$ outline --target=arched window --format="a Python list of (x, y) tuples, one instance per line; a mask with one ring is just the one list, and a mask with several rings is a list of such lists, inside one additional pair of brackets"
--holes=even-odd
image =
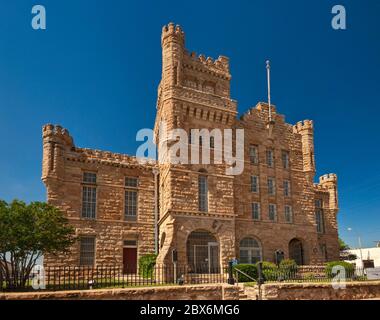
[(249, 237), (245, 238), (240, 241), (240, 263), (251, 264), (253, 264), (257, 262), (262, 260), (261, 246), (260, 245), (258, 241), (253, 238)]
[(205, 170), (200, 170), (200, 174), (198, 178), (198, 197), (199, 211), (206, 212), (208, 211), (208, 185), (207, 176), (204, 174)]

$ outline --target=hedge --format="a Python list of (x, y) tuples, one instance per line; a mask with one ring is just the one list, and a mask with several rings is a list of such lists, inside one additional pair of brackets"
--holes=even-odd
[[(237, 270), (240, 270), (248, 275), (255, 280), (257, 279), (257, 270), (256, 265), (252, 264), (238, 264), (233, 267), (234, 272), (237, 268)], [(238, 276), (238, 282), (252, 282), (253, 280), (251, 279), (239, 272), (235, 272)]]
[(329, 278), (334, 278), (332, 277), (336, 276), (336, 273), (333, 273), (333, 267), (337, 266), (341, 266), (345, 269), (346, 275), (344, 275), (348, 278), (351, 278), (354, 274), (355, 268), (353, 264), (347, 262), (341, 261), (333, 261), (328, 263), (327, 262), (325, 269), (326, 276)]
[(157, 255), (155, 254), (146, 254), (148, 255), (141, 256), (139, 259), (139, 275), (143, 277), (144, 278), (151, 278), (153, 275), (153, 273), (156, 262)]

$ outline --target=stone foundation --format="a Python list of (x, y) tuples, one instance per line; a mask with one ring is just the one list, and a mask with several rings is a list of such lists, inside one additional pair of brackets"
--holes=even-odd
[(232, 286), (220, 284), (218, 285), (168, 286), (162, 287), (138, 288), (114, 289), (85, 290), (50, 292), (35, 292), (13, 293), (6, 293), (0, 294), (0, 300), (238, 300), (239, 296), (237, 286)]

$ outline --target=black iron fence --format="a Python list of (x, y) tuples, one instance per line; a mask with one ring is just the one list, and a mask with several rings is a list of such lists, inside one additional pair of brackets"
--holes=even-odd
[(0, 287), (3, 291), (22, 290), (79, 290), (105, 288), (120, 288), (150, 286), (194, 284), (223, 283), (227, 281), (227, 268), (223, 270), (219, 268), (209, 268), (200, 272), (196, 272), (188, 266), (172, 265), (157, 265), (151, 268), (140, 269), (135, 266), (129, 268), (114, 266), (77, 266), (73, 267), (67, 266), (39, 268), (32, 272), (25, 284), (24, 288), (14, 288), (6, 282), (5, 277), (0, 277)]
[[(262, 268), (261, 275), (262, 279), (265, 283), (284, 282), (326, 282), (339, 281), (343, 282), (358, 281), (364, 281), (375, 280), (368, 276), (367, 269), (359, 268), (339, 268), (331, 269), (324, 266), (301, 266), (293, 268)], [(258, 272), (253, 273), (241, 272), (238, 270), (234, 270), (234, 277), (237, 282), (257, 282), (259, 277)]]
[[(258, 282), (259, 276), (257, 272), (240, 271), (235, 270), (229, 274), (228, 266), (224, 269), (216, 268), (195, 268), (190, 266), (172, 265), (158, 265), (148, 268), (140, 268), (133, 266), (129, 268), (114, 266), (98, 266), (94, 267), (86, 266), (67, 266), (39, 268), (33, 271), (22, 287), (14, 287), (11, 283), (20, 283), (20, 281), (7, 281), (5, 275), (0, 273), (0, 291), (61, 290), (78, 290), (108, 288), (119, 288), (174, 285), (220, 283), (231, 283), (231, 274), (236, 282)], [(345, 268), (329, 269), (324, 266), (301, 266), (294, 268), (261, 268), (261, 278), (265, 283), (284, 282), (321, 282), (344, 281), (367, 281), (374, 278), (368, 276), (367, 269), (357, 268), (343, 269)]]

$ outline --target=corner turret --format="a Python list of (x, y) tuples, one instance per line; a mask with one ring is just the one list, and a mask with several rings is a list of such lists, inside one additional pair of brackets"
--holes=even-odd
[(309, 183), (313, 183), (315, 171), (314, 144), (314, 135), (313, 120), (305, 120), (299, 122), (293, 126), (293, 132), (301, 135), (302, 142), (303, 162), (303, 169), (306, 173), (308, 177)]
[(48, 124), (43, 126), (42, 132), (43, 140), (43, 158), (42, 179), (45, 183), (46, 178), (50, 177), (59, 178), (63, 174), (63, 170), (64, 152), (72, 149), (74, 146), (73, 138), (69, 134), (68, 130), (59, 125)]
[(332, 173), (328, 174), (326, 174), (320, 177), (319, 180), (319, 185), (321, 186), (329, 192), (329, 208), (334, 210), (338, 210), (338, 205), (337, 184), (337, 175)]

